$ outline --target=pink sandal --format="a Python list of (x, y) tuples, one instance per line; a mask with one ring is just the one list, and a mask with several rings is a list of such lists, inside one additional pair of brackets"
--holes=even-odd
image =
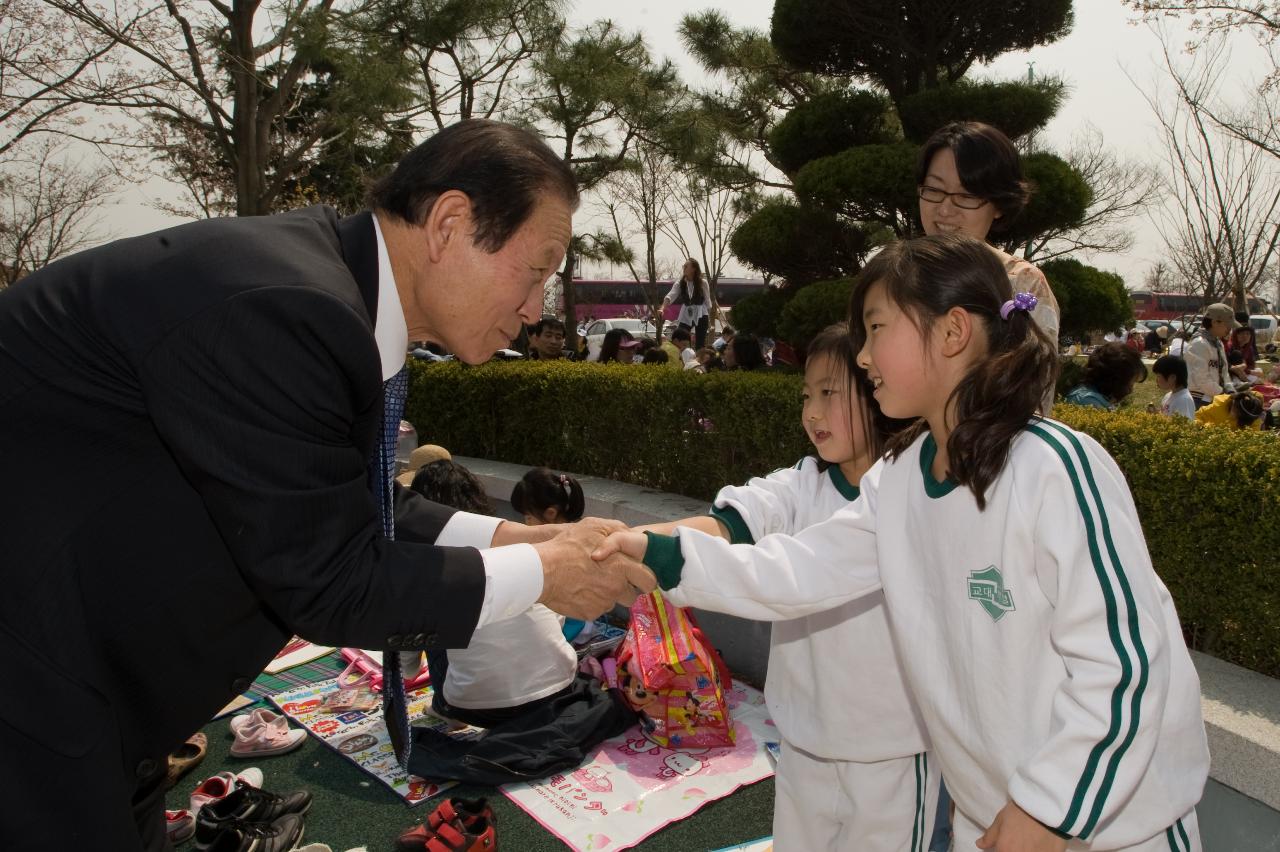
[(286, 717), (269, 722), (253, 722), (239, 727), (235, 732), (235, 741), (230, 750), (231, 756), (248, 758), (283, 754), (298, 748), (306, 738), (305, 730), (290, 728)]

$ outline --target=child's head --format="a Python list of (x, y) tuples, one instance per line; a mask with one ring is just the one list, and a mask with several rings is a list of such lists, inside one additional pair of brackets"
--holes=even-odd
[[(959, 235), (930, 236), (889, 244), (864, 267), (853, 290), (850, 305), (851, 326), (858, 349), (858, 364), (868, 371), (875, 388), (874, 395), (886, 415), (896, 418), (926, 418), (929, 428), (948, 431), (949, 474), (959, 483), (969, 485), (983, 507), (985, 490), (1002, 469), (1012, 440), (1038, 409), (1057, 376), (1056, 348), (1030, 318), (1034, 297), (1013, 292), (1002, 262), (984, 243)], [(912, 428), (890, 448), (896, 454), (919, 434)]]
[(424, 465), (415, 475), (410, 488), (427, 499), (437, 503), (473, 513), (491, 515), (493, 511), (482, 485), (469, 470), (450, 459), (440, 459)]
[(1232, 394), (1230, 406), (1231, 414), (1238, 429), (1246, 429), (1263, 416), (1263, 408), (1261, 398), (1252, 392), (1248, 391), (1242, 391)]
[(710, 347), (704, 347), (696, 351), (696, 359), (699, 364), (706, 366), (709, 362), (713, 360), (716, 354), (714, 349)]
[(1186, 388), (1188, 380), (1188, 370), (1185, 360), (1179, 356), (1165, 355), (1157, 359), (1153, 365), (1152, 370), (1156, 377), (1158, 387), (1163, 390), (1170, 391)]
[(860, 459), (869, 461), (880, 455), (889, 431), (889, 425), (870, 396), (864, 372), (856, 366), (856, 351), (847, 323), (836, 323), (825, 329), (808, 343), (804, 370), (802, 424), (823, 462), (837, 465)]
[(1223, 303), (1213, 303), (1206, 308), (1202, 320), (1202, 328), (1204, 332), (1219, 340), (1225, 340), (1229, 335), (1235, 323), (1234, 313), (1230, 307)]
[(669, 355), (666, 351), (656, 348), (651, 348), (644, 352), (641, 363), (646, 364), (665, 364), (669, 363)]
[(585, 506), (585, 496), (579, 483), (574, 477), (554, 472), (544, 467), (537, 467), (528, 471), (514, 487), (510, 499), (512, 507), (523, 515), (527, 524), (534, 525), (553, 523), (576, 522), (582, 518)]
[(692, 336), (690, 332), (687, 328), (679, 327), (672, 331), (671, 340), (674, 345), (681, 350), (688, 348), (692, 345)]
[(1138, 351), (1122, 343), (1112, 342), (1097, 347), (1087, 360), (1084, 372), (1084, 383), (1088, 385), (1113, 402), (1118, 403), (1130, 395), (1136, 382), (1145, 380), (1147, 371)]

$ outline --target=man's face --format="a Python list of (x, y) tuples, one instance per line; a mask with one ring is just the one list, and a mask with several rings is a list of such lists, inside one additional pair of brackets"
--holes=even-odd
[(530, 341), (538, 353), (541, 359), (554, 359), (562, 356), (565, 336), (561, 329), (551, 326), (545, 326), (540, 334), (531, 336)]
[(498, 349), (508, 347), (520, 332), (521, 326), (534, 324), (542, 315), (543, 285), (562, 263), (571, 230), (571, 212), (567, 201), (557, 196), (543, 196), (529, 217), (499, 250), (490, 254), (469, 237), (475, 228), (465, 215), (458, 224), (460, 236), (449, 241), (430, 280), (420, 283), (419, 302), (425, 319), (436, 339), (465, 363), (476, 364), (489, 360)]

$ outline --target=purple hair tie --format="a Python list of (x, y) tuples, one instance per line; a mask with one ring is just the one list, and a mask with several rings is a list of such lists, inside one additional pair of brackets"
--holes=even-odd
[(1011, 313), (1016, 310), (1030, 312), (1036, 307), (1038, 300), (1033, 294), (1026, 292), (1019, 292), (1014, 295), (1014, 298), (1003, 303), (1000, 312), (1002, 319), (1008, 320)]

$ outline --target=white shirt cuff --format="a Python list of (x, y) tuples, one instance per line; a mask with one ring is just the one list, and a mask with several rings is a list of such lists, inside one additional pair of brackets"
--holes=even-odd
[(486, 549), (481, 552), (486, 575), (484, 599), (477, 624), (477, 629), (490, 623), (506, 620), (526, 611), (537, 602), (543, 590), (543, 567), (537, 552), (532, 545), (524, 543)]
[(438, 546), (487, 548), (491, 546), (494, 534), (503, 519), (460, 511), (451, 516), (433, 543)]

